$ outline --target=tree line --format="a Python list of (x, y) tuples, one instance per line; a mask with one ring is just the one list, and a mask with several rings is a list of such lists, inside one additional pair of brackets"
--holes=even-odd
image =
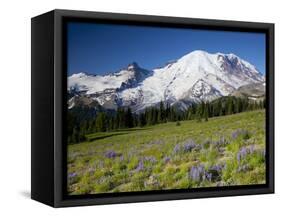
[(81, 121), (75, 115), (68, 111), (68, 143), (78, 143), (84, 141), (87, 134), (98, 132), (114, 131), (116, 130), (137, 127), (142, 127), (154, 125), (169, 122), (178, 122), (177, 125), (179, 125), (179, 121), (187, 120), (208, 121), (209, 118), (214, 117), (234, 114), (246, 111), (261, 109), (265, 108), (266, 103), (265, 100), (256, 101), (250, 100), (247, 98), (238, 98), (231, 96), (226, 97), (222, 97), (211, 102), (206, 102), (202, 101), (199, 103), (192, 103), (185, 111), (179, 110), (174, 106), (170, 106), (168, 103), (160, 102), (158, 106), (150, 107), (147, 108), (142, 112), (138, 114), (132, 112), (130, 108), (118, 108), (115, 113), (102, 111), (98, 112), (93, 118), (88, 118)]

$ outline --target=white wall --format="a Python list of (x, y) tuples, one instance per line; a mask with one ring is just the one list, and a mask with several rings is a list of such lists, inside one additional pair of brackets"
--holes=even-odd
[[(43, 1), (35, 0), (2, 0), (0, 4), (1, 11), (0, 16), (0, 114), (0, 206), (0, 216), (18, 216), (22, 215), (37, 216), (80, 216), (87, 215), (102, 216), (107, 215), (116, 216), (120, 215), (125, 216), (217, 216), (270, 216), (280, 212), (280, 167), (281, 161), (279, 157), (280, 149), (281, 134), (276, 131), (276, 195), (247, 196), (207, 199), (130, 204), (60, 209), (53, 209), (29, 199), (30, 185), (30, 18), (41, 13), (57, 8), (130, 13), (189, 17), (268, 22), (276, 22), (276, 111), (281, 109), (279, 94), (281, 90), (280, 61), (280, 40), (281, 36), (280, 23), (280, 7), (277, 0), (258, 1), (234, 0), (230, 1), (222, 0), (183, 0), (162, 1), (144, 0), (104, 0), (100, 1), (90, 0), (47, 0)], [(276, 112), (276, 130), (280, 130), (281, 113)]]

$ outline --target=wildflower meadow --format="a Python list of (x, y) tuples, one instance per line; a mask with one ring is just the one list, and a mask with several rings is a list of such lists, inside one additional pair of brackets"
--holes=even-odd
[(266, 157), (265, 140), (265, 110), (257, 110), (236, 114), (211, 118), (207, 121), (199, 122), (195, 120), (180, 121), (180, 124), (171, 122), (139, 128), (122, 129), (112, 132), (100, 132), (87, 135), (85, 142), (68, 145), (67, 177), (68, 191), (70, 195), (89, 194), (94, 194), (116, 192), (146, 191), (153, 190), (178, 189), (259, 184), (265, 183), (265, 161)]

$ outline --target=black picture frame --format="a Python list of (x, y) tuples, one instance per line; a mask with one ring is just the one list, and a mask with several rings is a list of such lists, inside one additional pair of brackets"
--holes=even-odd
[[(138, 202), (196, 198), (217, 197), (274, 193), (274, 23), (264, 23), (229, 21), (170, 17), (125, 14), (94, 12), (63, 10), (54, 10), (42, 15), (32, 18), (31, 40), (32, 62), (31, 66), (32, 76), (32, 119), (31, 170), (32, 174), (31, 181), (31, 198), (54, 207), (62, 207), (86, 205)], [(185, 28), (216, 30), (252, 32), (262, 32), (266, 34), (266, 95), (267, 99), (266, 120), (266, 184), (260, 185), (204, 188), (140, 192), (116, 193), (93, 195), (70, 196), (66, 195), (66, 139), (65, 134), (66, 108), (66, 63), (65, 22), (72, 20), (87, 22), (121, 23), (126, 24), (153, 26), (163, 26)]]

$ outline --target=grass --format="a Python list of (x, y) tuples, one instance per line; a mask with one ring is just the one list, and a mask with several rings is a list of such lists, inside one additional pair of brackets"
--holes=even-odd
[(93, 134), (87, 135), (87, 142), (68, 146), (68, 192), (73, 195), (115, 192), (142, 191), (149, 190), (191, 188), (203, 187), (260, 184), (265, 183), (265, 113), (263, 109), (258, 111), (246, 112), (222, 117), (210, 118), (208, 122), (183, 121), (179, 124), (172, 122), (148, 127)]

